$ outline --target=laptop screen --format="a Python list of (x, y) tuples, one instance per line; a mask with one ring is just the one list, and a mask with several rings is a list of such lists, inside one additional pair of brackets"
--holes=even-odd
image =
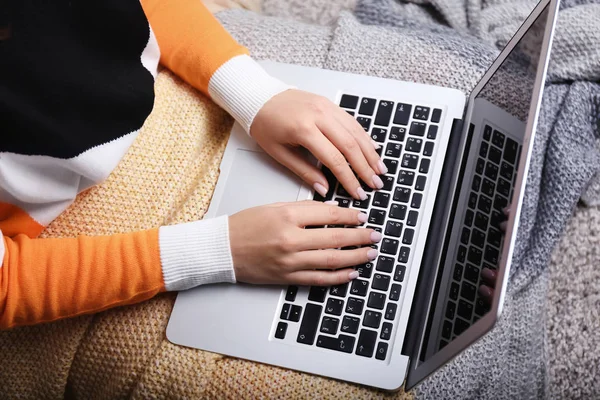
[(471, 99), (471, 109), (464, 153), (448, 220), (449, 224), (438, 267), (423, 265), (424, 273), (435, 274), (435, 283), (429, 297), (429, 308), (425, 309), (427, 314), (424, 331), (414, 345), (419, 348), (418, 357), (413, 357), (409, 374), (424, 364), (428, 364), (427, 373), (417, 373), (418, 377), (407, 381), (410, 385), (423, 378), (485, 333), (493, 323), (490, 319), (482, 321), (492, 310), (498, 312), (501, 282), (508, 264), (503, 258), (510, 254), (511, 235), (516, 232), (512, 225), (517, 218), (508, 218), (509, 213), (515, 213), (516, 203), (521, 193), (518, 172), (525, 167), (527, 158), (520, 155), (529, 152), (528, 127), (533, 126), (530, 120), (537, 111), (540, 94), (536, 89), (546, 64), (545, 42), (547, 27), (555, 18), (549, 18), (550, 8), (555, 13), (556, 4), (549, 5), (550, 1), (542, 1), (530, 17), (524, 24), (525, 31), (515, 44), (509, 43), (505, 52), (510, 51), (500, 64), (494, 64), (482, 79), (484, 83)]

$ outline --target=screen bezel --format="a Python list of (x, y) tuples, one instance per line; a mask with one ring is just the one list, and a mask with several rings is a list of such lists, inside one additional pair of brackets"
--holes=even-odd
[[(462, 135), (463, 142), (460, 151), (457, 155), (462, 162), (466, 162), (465, 153), (469, 127), (472, 119), (474, 101), (485, 85), (506, 59), (544, 10), (548, 9), (548, 16), (534, 84), (529, 113), (524, 136), (518, 172), (515, 184), (514, 197), (518, 200), (513, 206), (507, 222), (506, 236), (511, 240), (504, 240), (501, 261), (498, 267), (497, 286), (501, 290), (495, 290), (491, 308), (488, 313), (445, 347), (427, 360), (419, 364), (418, 357), (421, 350), (425, 325), (418, 328), (421, 330), (419, 339), (412, 350), (410, 363), (406, 378), (405, 390), (410, 389), (455, 357), (461, 352), (478, 340), (494, 326), (501, 313), (507, 287), (509, 273), (518, 229), (519, 219), (514, 217), (520, 214), (532, 150), (532, 145), (538, 120), (542, 90), (545, 82), (549, 57), (559, 4), (560, 0), (541, 0), (507, 44), (503, 50), (472, 91), (468, 99)], [(453, 185), (455, 191), (460, 189), (457, 184), (460, 177), (455, 175)], [(433, 291), (429, 296), (429, 305), (424, 310), (429, 313)], [(445, 229), (446, 236), (450, 235), (451, 229)], [(447, 220), (446, 227), (450, 227), (451, 221)], [(450, 239), (447, 237), (444, 242)]]

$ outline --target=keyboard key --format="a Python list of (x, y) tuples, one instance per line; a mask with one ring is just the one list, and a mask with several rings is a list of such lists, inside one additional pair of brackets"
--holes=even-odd
[(456, 319), (454, 323), (454, 334), (458, 336), (459, 335), (469, 328), (470, 324), (459, 318), (456, 318)]
[(374, 194), (373, 202), (373, 206), (375, 206), (383, 208), (387, 208), (389, 204), (390, 198), (390, 194), (388, 193), (382, 192), (378, 192)]
[(480, 298), (478, 298), (478, 299), (475, 306), (475, 314), (482, 316), (486, 314), (489, 310), (489, 306), (488, 303)]
[(411, 113), (412, 105), (400, 103), (398, 103), (396, 107), (393, 123), (395, 124), (402, 125), (407, 125), (410, 118)]
[(384, 222), (386, 214), (387, 213), (383, 210), (372, 209), (370, 212), (368, 222), (371, 224), (382, 225)]
[(335, 198), (335, 202), (336, 200), (339, 204), (339, 207), (348, 208), (349, 208), (350, 204), (351, 204), (352, 200), (344, 198)]
[(397, 309), (397, 304), (393, 303), (388, 303), (386, 309), (384, 316), (385, 319), (390, 320), (394, 320), (395, 318), (396, 313)]
[(411, 204), (411, 207), (415, 209), (419, 209), (421, 204), (423, 195), (420, 193), (414, 193), (413, 196)]
[(425, 156), (431, 156), (433, 153), (434, 146), (434, 142), (428, 142), (430, 141), (426, 142), (424, 147), (423, 154)]
[(383, 159), (383, 163), (385, 164), (388, 169), (388, 173), (394, 175), (396, 174), (398, 166), (398, 160), (394, 159)]
[[(378, 309), (380, 310), (384, 308), (385, 301), (386, 299), (386, 295), (382, 293), (376, 292), (371, 292), (369, 295), (368, 304), (367, 302), (368, 307)], [(379, 327), (377, 326), (372, 326), (375, 327)]]
[(485, 176), (486, 176), (493, 181), (495, 181), (497, 177), (499, 168), (495, 165), (487, 161), (485, 171)]
[(461, 317), (467, 320), (470, 320), (472, 316), (473, 310), (473, 305), (461, 299), (458, 304), (458, 307), (457, 314)]
[(348, 289), (348, 283), (347, 283), (339, 285), (331, 286), (329, 292), (331, 296), (343, 297), (347, 297), (346, 296)]
[[(476, 285), (479, 281), (480, 271), (480, 269), (476, 267), (471, 264), (467, 263), (466, 266), (464, 274), (465, 279), (466, 279)], [(467, 319), (469, 318), (464, 317)]]
[(456, 303), (455, 303), (452, 301), (448, 301), (445, 314), (446, 318), (450, 319), (450, 320), (454, 319), (454, 317), (456, 309)]
[(362, 264), (355, 267), (356, 271), (359, 272), (359, 277), (370, 278), (373, 270), (373, 263), (369, 262)]
[(355, 109), (357, 106), (359, 98), (356, 96), (344, 94), (341, 98), (340, 103), (340, 107), (351, 109)]
[(442, 110), (437, 108), (433, 110), (431, 118), (431, 121), (436, 123), (440, 122), (442, 113)]
[(312, 286), (310, 289), (309, 293), (308, 298), (310, 301), (320, 302), (320, 303), (324, 302), (327, 292), (327, 287), (316, 286)]
[(462, 244), (468, 245), (469, 243), (470, 235), (470, 231), (468, 228), (464, 227), (463, 227), (460, 240)]
[(482, 193), (489, 197), (493, 197), (493, 196), (495, 192), (495, 183), (484, 177), (481, 189)]
[(462, 280), (463, 268), (464, 267), (460, 264), (456, 263), (454, 268), (453, 275), (453, 279), (459, 282)]
[(488, 225), (489, 217), (479, 212), (477, 212), (475, 218), (475, 226), (485, 232), (487, 229)]
[(410, 253), (410, 248), (405, 246), (404, 246), (400, 248), (400, 250), (398, 260), (399, 262), (403, 263), (407, 263)]
[(364, 315), (363, 320), (363, 326), (365, 326), (377, 329), (379, 327), (381, 320), (382, 314), (379, 312), (368, 310), (367, 310)]
[(454, 300), (457, 300), (459, 294), (460, 286), (458, 283), (454, 282), (451, 285), (450, 290), (449, 297)]
[(480, 190), (481, 182), (481, 178), (479, 175), (475, 175), (474, 174), (473, 179), (471, 186), (471, 190), (477, 192)]
[(485, 244), (486, 238), (484, 233), (477, 229), (473, 229), (471, 237), (471, 243), (475, 245), (480, 248), (483, 248)]
[(499, 211), (502, 211), (508, 204), (508, 200), (505, 198), (499, 195), (497, 195), (494, 200), (494, 208)]
[(379, 190), (391, 191), (393, 188), (394, 182), (394, 178), (393, 176), (385, 175), (387, 176), (383, 176), (382, 179), (384, 185), (382, 189)]
[(464, 223), (466, 226), (471, 227), (472, 224), (474, 219), (474, 212), (470, 210), (467, 210), (465, 214), (465, 218)]
[(375, 274), (373, 278), (372, 287), (374, 289), (385, 291), (387, 292), (388, 289), (390, 284), (390, 276), (381, 274)]
[(414, 136), (418, 136), (422, 137), (425, 133), (426, 125), (425, 123), (417, 122), (412, 122), (410, 129), (409, 134)]
[(457, 261), (462, 262), (464, 262), (466, 258), (467, 250), (467, 248), (466, 247), (461, 245), (462, 246), (459, 246), (457, 254)]
[(282, 339), (284, 339), (287, 331), (287, 323), (283, 322), (279, 322), (275, 333), (275, 338)]
[(408, 214), (407, 225), (415, 227), (418, 220), (418, 212), (411, 210)]
[(429, 170), (430, 164), (430, 159), (423, 159), (422, 158), (421, 163), (419, 170), (420, 173), (427, 174)]
[(346, 353), (352, 353), (354, 346), (355, 341), (356, 341), (355, 337), (345, 335), (341, 335), (337, 338), (332, 337), (323, 335), (319, 335), (316, 345), (317, 347), (326, 348), (331, 350), (340, 351)]
[(384, 238), (382, 242), (381, 243), (381, 253), (393, 255), (397, 253), (399, 242), (400, 241), (392, 239), (388, 238)]
[(429, 118), (430, 108), (428, 107), (420, 106), (416, 106), (414, 112), (413, 117), (414, 119), (423, 120), (427, 121)]
[(488, 232), (488, 236), (487, 239), (489, 243), (499, 248), (501, 247), (501, 243), (502, 235), (500, 231), (496, 229), (492, 228), (490, 228)]
[(385, 142), (385, 139), (387, 135), (387, 130), (382, 128), (376, 127), (374, 127), (371, 132), (371, 138), (375, 141), (379, 143), (381, 143)]
[(370, 358), (373, 354), (375, 347), (375, 343), (377, 339), (377, 332), (370, 330), (362, 329), (359, 335), (358, 342), (356, 348), (356, 354), (362, 356)]
[(381, 360), (385, 360), (387, 352), (388, 346), (388, 344), (384, 342), (379, 342), (377, 348), (375, 355), (376, 359)]
[(485, 166), (485, 160), (482, 158), (478, 158), (476, 165), (476, 172), (479, 174), (483, 174)]
[(519, 150), (519, 144), (515, 141), (510, 138), (506, 138), (506, 146), (504, 150), (503, 158), (511, 164), (515, 164)]
[(394, 259), (386, 256), (379, 256), (376, 268), (377, 271), (380, 271), (390, 273), (393, 271), (394, 263)]
[(359, 110), (359, 114), (372, 116), (374, 113), (376, 102), (376, 100), (371, 98), (362, 98)]
[(405, 275), (406, 270), (406, 266), (401, 264), (400, 264), (396, 266), (396, 269), (394, 275), (394, 281), (399, 282), (403, 282)]
[(489, 141), (491, 137), (492, 132), (492, 128), (488, 125), (485, 125), (484, 130), (483, 136), (484, 140), (485, 140)]
[(375, 121), (376, 125), (384, 126), (388, 126), (390, 121), (394, 106), (394, 102), (382, 100), (379, 104)]
[(401, 235), (402, 228), (403, 224), (399, 222), (389, 221), (388, 221), (386, 225), (385, 231), (385, 235), (390, 236), (396, 237), (400, 237)]
[(393, 203), (390, 209), (390, 218), (395, 219), (402, 220), (405, 218), (406, 214), (407, 207), (404, 205)]
[(500, 170), (500, 175), (509, 181), (512, 181), (514, 169), (512, 165), (511, 165), (506, 162), (502, 162)]
[(419, 191), (423, 191), (425, 189), (426, 181), (426, 176), (422, 175), (420, 175), (419, 177), (418, 175), (416, 182), (415, 189)]
[(433, 140), (435, 140), (437, 135), (438, 130), (438, 126), (436, 125), (430, 125), (428, 129), (427, 138)]
[(492, 201), (488, 198), (483, 195), (479, 197), (478, 208), (478, 209), (487, 214), (491, 211), (492, 203)]
[(499, 165), (502, 157), (502, 152), (494, 146), (491, 146), (489, 150), (488, 157), (492, 162)]
[(468, 207), (473, 209), (476, 207), (478, 198), (476, 193), (471, 192), (469, 196)]
[(361, 315), (364, 307), (364, 300), (359, 298), (350, 297), (348, 300), (346, 307), (346, 313), (358, 315)]
[(320, 332), (326, 333), (334, 335), (338, 332), (337, 331), (339, 324), (339, 319), (325, 316), (322, 321), (321, 325)]
[(356, 279), (352, 281), (350, 292), (352, 295), (356, 295), (364, 297), (368, 291), (369, 283), (368, 281), (359, 279)]
[(355, 112), (353, 111), (345, 110), (349, 115), (354, 116), (355, 116)]
[(396, 186), (394, 193), (393, 200), (405, 203), (409, 203), (408, 202), (410, 198), (411, 191), (409, 188), (397, 187)]
[(494, 130), (492, 137), (492, 142), (493, 144), (501, 149), (503, 149), (504, 145), (505, 135), (500, 132), (496, 130)]
[(480, 146), (479, 155), (482, 157), (486, 159), (489, 146), (487, 142), (482, 142)]
[(389, 297), (391, 301), (398, 301), (400, 297), (401, 291), (401, 285), (397, 284), (392, 284), (392, 285)]
[(326, 304), (325, 312), (328, 314), (336, 315), (340, 316), (344, 307), (344, 301), (340, 299), (329, 298), (327, 301), (327, 306)]
[(397, 183), (401, 185), (410, 186), (412, 186), (414, 181), (415, 173), (412, 171), (401, 170), (398, 176), (398, 178)]
[(485, 250), (484, 259), (490, 263), (491, 264), (495, 266), (498, 264), (499, 252), (499, 251), (491, 246), (487, 245)]
[(346, 316), (342, 319), (341, 332), (354, 334), (358, 332), (359, 327), (360, 323), (360, 319), (358, 318)]
[(510, 182), (507, 181), (502, 178), (498, 178), (498, 192), (508, 198), (510, 196), (511, 188)]
[(349, 194), (342, 185), (339, 185), (336, 192), (338, 195), (346, 197), (352, 197)]
[(481, 250), (476, 248), (477, 247), (470, 246), (469, 249), (468, 254), (468, 258), (467, 256), (468, 261), (478, 266), (481, 265), (481, 264), (483, 253)]
[(293, 302), (295, 301), (298, 289), (298, 286), (294, 286), (293, 285), (289, 286), (286, 292), (285, 300), (288, 301)]
[(398, 141), (400, 142), (404, 141), (406, 133), (406, 128), (402, 127), (394, 126), (392, 126), (390, 133), (389, 139), (394, 141)]
[(460, 293), (462, 297), (470, 301), (474, 301), (475, 299), (476, 292), (477, 290), (475, 286), (465, 281), (464, 280), (461, 286), (461, 293)]
[(401, 164), (403, 168), (414, 169), (416, 169), (418, 164), (419, 157), (416, 155), (409, 154), (405, 154), (402, 159), (402, 163)]
[(410, 245), (412, 243), (414, 235), (414, 229), (407, 229), (409, 228), (405, 229), (404, 237), (403, 238), (402, 243)]
[[(362, 126), (366, 133), (367, 131), (368, 133), (371, 124), (371, 120), (370, 118), (362, 117), (357, 117), (356, 119), (358, 123)], [(386, 137), (384, 136), (383, 136), (384, 138)]]
[(452, 330), (452, 323), (446, 320), (443, 325), (442, 332), (442, 336), (447, 339), (449, 340), (451, 338)]
[(371, 196), (369, 195), (366, 196), (368, 197), (364, 200), (353, 200), (353, 207), (357, 208), (366, 209), (369, 207)]
[(297, 305), (293, 305), (286, 303), (285, 303), (282, 308), (281, 314), (280, 315), (280, 319), (296, 322), (300, 321), (300, 317), (302, 312), (302, 307)]
[(318, 327), (322, 310), (322, 306), (309, 303), (306, 306), (303, 318), (300, 326), (299, 331), (297, 338), (298, 343), (313, 345), (315, 337)]
[(422, 140), (422, 139), (417, 138), (409, 137), (406, 143), (406, 151), (418, 153), (420, 153), (423, 141)]
[(397, 143), (388, 143), (386, 147), (385, 156), (389, 157), (398, 158), (400, 157), (402, 148), (402, 145)]
[(392, 324), (388, 322), (384, 322), (382, 326), (381, 332), (380, 335), (380, 339), (386, 340), (390, 340), (393, 327), (393, 325)]

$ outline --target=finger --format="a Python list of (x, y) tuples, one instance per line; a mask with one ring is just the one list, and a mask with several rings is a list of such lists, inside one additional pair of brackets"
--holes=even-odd
[(371, 244), (379, 242), (382, 238), (382, 234), (371, 229), (332, 228), (326, 229), (317, 229), (307, 230), (302, 236), (300, 240), (300, 249), (304, 250), (323, 249), (332, 249), (350, 246), (357, 246)]
[(368, 247), (350, 250), (334, 250), (330, 249), (322, 250), (310, 250), (296, 253), (291, 256), (290, 265), (296, 266), (294, 270), (321, 269), (338, 269), (361, 264), (374, 260), (377, 256), (377, 250)]
[(493, 288), (496, 284), (497, 279), (497, 275), (496, 271), (493, 270), (488, 268), (483, 268), (481, 274), (481, 276), (486, 285), (487, 285)]
[(489, 302), (490, 304), (493, 299), (494, 295), (494, 289), (489, 287), (485, 285), (481, 285), (479, 288), (479, 292), (483, 299), (488, 302)]
[(302, 146), (306, 148), (319, 160), (328, 167), (347, 191), (354, 197), (362, 200), (366, 199), (366, 194), (359, 183), (347, 162), (345, 157), (319, 129), (315, 126), (314, 134), (305, 135), (302, 140)]
[(279, 146), (273, 151), (268, 153), (277, 161), (285, 166), (307, 183), (319, 194), (324, 197), (326, 196), (329, 189), (329, 186), (327, 180), (321, 171), (301, 156), (298, 151), (284, 146)]
[[(295, 207), (295, 211), (297, 214), (297, 219), (299, 226), (303, 227), (307, 226), (328, 225), (359, 225), (367, 222), (367, 215), (359, 210), (340, 207), (330, 204), (326, 204), (312, 201), (300, 204)], [(310, 207), (310, 211), (305, 210)]]
[(308, 270), (292, 272), (289, 276), (289, 283), (306, 286), (332, 286), (346, 283), (358, 277), (358, 272), (350, 268), (346, 268), (338, 271), (306, 271)]
[[(372, 169), (364, 155), (360, 145), (354, 135), (350, 132), (334, 118), (324, 118), (317, 123), (317, 126), (321, 131), (342, 153), (348, 161), (354, 170), (363, 181), (373, 188), (378, 188), (376, 180), (380, 179), (375, 171)], [(345, 189), (350, 193), (353, 193), (347, 188)], [(374, 152), (372, 144), (370, 149)]]
[[(371, 167), (379, 175), (383, 175), (387, 173), (388, 169), (383, 162), (376, 150), (380, 145), (372, 140), (369, 134), (367, 134), (359, 123), (351, 116), (349, 114), (338, 107), (338, 113), (334, 113), (334, 117), (353, 135), (359, 144), (364, 156)], [(376, 184), (374, 187), (378, 188)]]

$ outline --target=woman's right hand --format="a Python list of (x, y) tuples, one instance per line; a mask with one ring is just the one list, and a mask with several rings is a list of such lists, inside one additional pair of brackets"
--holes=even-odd
[[(381, 240), (381, 234), (371, 229), (333, 228), (325, 228), (303, 229), (307, 226), (346, 225), (358, 226), (366, 222), (367, 215), (358, 211), (313, 201), (304, 201), (291, 203), (280, 203), (247, 209), (229, 217), (230, 243), (235, 273), (237, 281), (256, 284), (289, 284), (327, 286), (342, 284), (356, 278), (359, 274), (352, 268), (346, 268), (370, 262), (377, 257), (377, 251), (368, 246)], [(361, 248), (346, 250), (336, 249), (350, 246), (367, 246)]]

